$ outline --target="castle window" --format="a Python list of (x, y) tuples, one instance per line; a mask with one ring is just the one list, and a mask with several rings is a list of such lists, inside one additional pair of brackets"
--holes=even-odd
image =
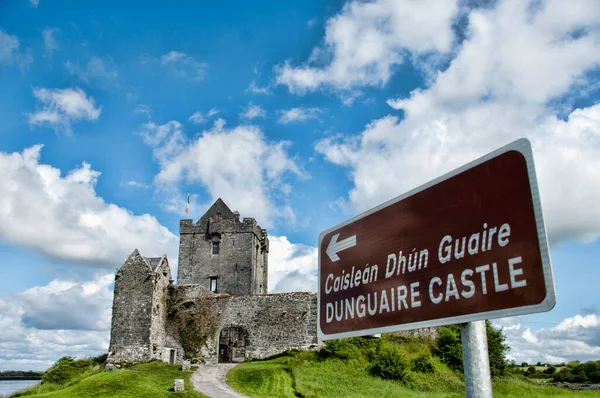
[(211, 292), (217, 293), (217, 277), (210, 277), (210, 288)]
[(212, 253), (213, 255), (217, 254), (218, 256), (220, 249), (220, 242), (213, 242), (212, 245)]

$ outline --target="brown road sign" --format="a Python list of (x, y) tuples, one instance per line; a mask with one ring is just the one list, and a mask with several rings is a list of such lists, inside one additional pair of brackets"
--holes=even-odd
[(318, 332), (321, 340), (356, 336), (546, 311), (555, 305), (554, 286), (530, 143), (525, 139), (521, 139), (418, 188), (321, 233), (319, 239)]

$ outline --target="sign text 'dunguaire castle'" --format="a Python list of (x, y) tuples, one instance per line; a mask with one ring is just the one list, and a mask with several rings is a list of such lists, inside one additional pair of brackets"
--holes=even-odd
[(554, 290), (545, 234), (535, 179), (529, 141), (519, 140), (493, 156), (489, 155), (462, 171), (377, 210), (339, 227), (321, 233), (319, 244), (319, 336), (323, 339), (382, 332), (550, 310), (554, 305)]

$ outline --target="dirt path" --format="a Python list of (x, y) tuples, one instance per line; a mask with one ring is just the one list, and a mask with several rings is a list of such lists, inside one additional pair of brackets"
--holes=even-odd
[(234, 364), (224, 363), (226, 364), (206, 365), (200, 365), (196, 372), (192, 375), (191, 380), (195, 390), (199, 391), (208, 396), (214, 398), (241, 398), (246, 396), (237, 392), (227, 385), (225, 379), (226, 373), (233, 367), (238, 364), (232, 363)]

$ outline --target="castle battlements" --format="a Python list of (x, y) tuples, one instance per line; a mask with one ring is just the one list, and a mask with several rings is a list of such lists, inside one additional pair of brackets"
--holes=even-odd
[(319, 346), (316, 327), (317, 302), (315, 293), (289, 293), (267, 294), (269, 241), (266, 229), (262, 229), (254, 217), (245, 217), (240, 221), (240, 213), (232, 210), (219, 198), (196, 223), (187, 218), (180, 221), (180, 241), (177, 283), (173, 284), (167, 257), (151, 258), (143, 256), (135, 249), (115, 275), (115, 283), (109, 360), (134, 362), (158, 359), (171, 363), (180, 362), (185, 358), (195, 361), (212, 362), (238, 361), (247, 358), (261, 358), (291, 349), (311, 349)]

